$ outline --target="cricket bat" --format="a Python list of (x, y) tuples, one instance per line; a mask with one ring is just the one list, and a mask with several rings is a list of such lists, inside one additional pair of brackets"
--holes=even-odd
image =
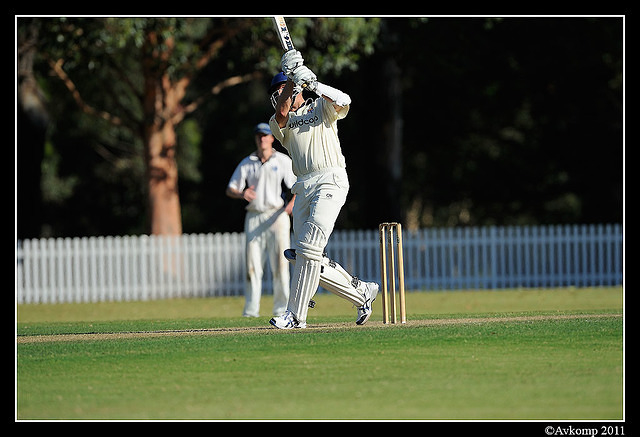
[(273, 20), (276, 32), (281, 43), (283, 50), (286, 51), (293, 50), (294, 46), (284, 16), (274, 16)]
[[(277, 34), (283, 49), (285, 52), (294, 49), (294, 47), (288, 27), (285, 20), (284, 16), (274, 16), (273, 21), (275, 28)], [(308, 86), (304, 83), (301, 87), (305, 88)], [(293, 97), (295, 98), (295, 94)]]

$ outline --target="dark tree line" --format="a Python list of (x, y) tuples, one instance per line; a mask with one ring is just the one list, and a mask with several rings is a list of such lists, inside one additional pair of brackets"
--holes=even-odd
[[(309, 65), (316, 63), (320, 79), (349, 93), (353, 101), (349, 116), (338, 124), (351, 182), (350, 195), (336, 228), (373, 228), (384, 220), (401, 220), (410, 227), (509, 224), (610, 223), (622, 221), (623, 158), (623, 31), (621, 18), (482, 18), (383, 18), (378, 23), (376, 40), (370, 50), (351, 49), (359, 55), (347, 69), (332, 64), (328, 41), (319, 31), (316, 39), (306, 32), (301, 50), (311, 54)], [(23, 125), (22, 110), (18, 114), (18, 237), (106, 235), (149, 233), (144, 189), (139, 177), (144, 169), (135, 148), (124, 147), (128, 139), (83, 115), (49, 71), (49, 65), (34, 63), (35, 76), (49, 100), (51, 122), (43, 148), (26, 138), (43, 134)], [(258, 34), (250, 32), (237, 37), (195, 78), (184, 102), (221, 80), (225, 68), (242, 69), (249, 61), (260, 75), (207, 99), (176, 129), (180, 197), (183, 233), (242, 231), (243, 205), (224, 196), (224, 188), (237, 162), (253, 150), (252, 127), (271, 115), (266, 89), (277, 62), (277, 51), (259, 67), (255, 59), (248, 61), (242, 47)], [(300, 33), (312, 22), (291, 20)], [(336, 54), (336, 59), (348, 59), (350, 52)], [(120, 139), (109, 144), (109, 134)]]

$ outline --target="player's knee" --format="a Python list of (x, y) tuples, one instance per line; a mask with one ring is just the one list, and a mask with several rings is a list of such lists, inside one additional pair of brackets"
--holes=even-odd
[(322, 261), (323, 252), (326, 245), (326, 238), (324, 232), (316, 225), (310, 222), (304, 222), (300, 240), (296, 242), (296, 254), (299, 256), (303, 256), (308, 259), (318, 261)]

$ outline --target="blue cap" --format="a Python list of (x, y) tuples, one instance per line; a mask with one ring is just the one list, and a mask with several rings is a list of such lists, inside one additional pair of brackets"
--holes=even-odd
[(280, 84), (287, 82), (287, 76), (282, 72), (277, 73), (272, 79), (269, 89), (269, 94), (273, 94)]
[(254, 129), (254, 134), (258, 134), (258, 133), (267, 135), (271, 135), (272, 134), (269, 126), (267, 123), (259, 123)]

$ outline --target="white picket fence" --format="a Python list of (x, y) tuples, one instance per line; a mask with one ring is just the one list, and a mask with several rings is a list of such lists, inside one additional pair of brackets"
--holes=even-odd
[(236, 233), (185, 235), (172, 237), (146, 236), (103, 237), (25, 240), (18, 248), (18, 303), (88, 302), (146, 300), (183, 297), (235, 295), (244, 293), (244, 235)]
[[(16, 298), (18, 303), (41, 303), (131, 301), (188, 297), (232, 296), (243, 295), (246, 272), (244, 261), (244, 233), (218, 233), (185, 235), (173, 237), (141, 236), (41, 239), (19, 241), (16, 250)], [(588, 225), (513, 227), (436, 228), (404, 232), (405, 283), (408, 290), (483, 289), (526, 287), (598, 286), (621, 284), (623, 271), (623, 239), (621, 225)], [(334, 231), (327, 247), (328, 255), (361, 279), (380, 281), (379, 238), (377, 230)], [(266, 267), (263, 292), (272, 294), (271, 273)]]

